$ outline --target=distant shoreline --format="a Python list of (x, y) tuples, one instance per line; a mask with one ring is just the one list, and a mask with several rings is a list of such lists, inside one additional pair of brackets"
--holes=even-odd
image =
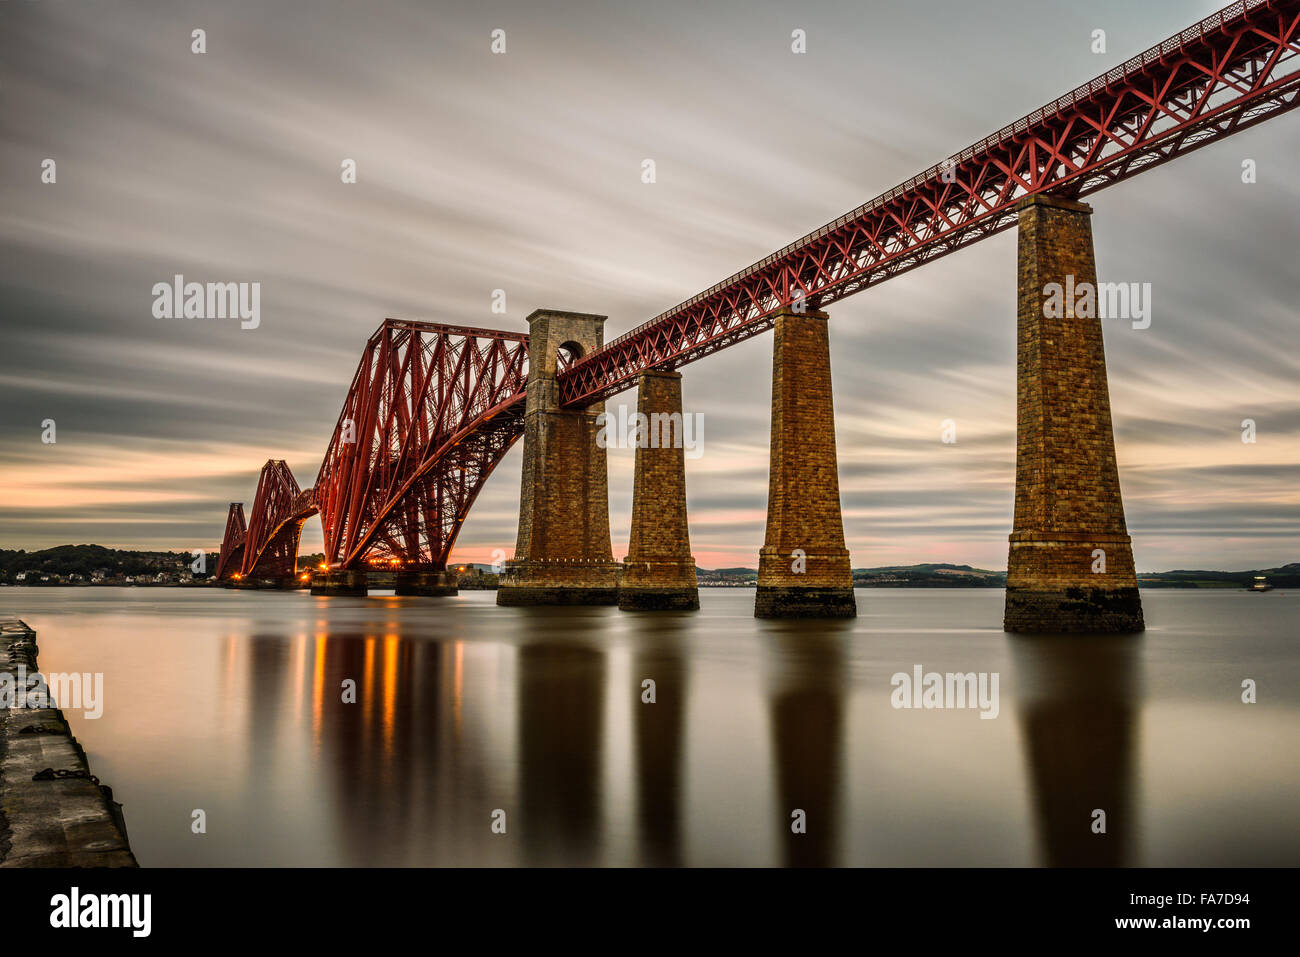
[[(166, 588), (228, 590), (226, 585), (215, 580), (202, 580), (190, 582), (36, 582), (0, 582), (0, 588), (61, 588), (96, 589), (119, 588), (161, 589)], [(939, 590), (1004, 588), (1006, 583), (987, 583), (936, 581), (868, 581), (854, 580), (853, 588), (935, 589)], [(1251, 590), (1250, 584), (1232, 581), (1212, 582), (1145, 580), (1139, 575), (1138, 588), (1146, 589)], [(698, 588), (735, 589), (755, 589), (755, 582), (733, 583), (714, 581), (699, 581)], [(462, 585), (461, 591), (496, 590), (496, 585)], [(1272, 590), (1288, 590), (1300, 586), (1294, 583), (1273, 584)], [(393, 586), (380, 584), (375, 587), (379, 590)], [(306, 590), (307, 585), (297, 588), (285, 590)]]
[[(216, 552), (152, 552), (110, 549), (100, 545), (65, 545), (33, 552), (0, 549), (0, 586), (151, 587), (214, 587), (209, 574), (219, 566)], [(854, 588), (1006, 588), (1006, 572), (953, 563), (922, 563), (851, 569)], [(1139, 588), (1248, 588), (1261, 576), (1275, 589), (1300, 588), (1300, 561), (1277, 567), (1236, 571), (1181, 569), (1137, 574)], [(747, 567), (708, 569), (696, 567), (698, 587), (756, 588), (758, 569)], [(497, 576), (492, 565), (468, 562), (449, 564), (448, 570), (460, 574), (462, 589), (495, 589)], [(326, 558), (323, 554), (298, 555), (297, 574), (315, 573)], [(385, 587), (372, 579), (373, 587)]]

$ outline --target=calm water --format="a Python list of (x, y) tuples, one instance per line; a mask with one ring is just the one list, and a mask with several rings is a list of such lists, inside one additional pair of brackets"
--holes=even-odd
[[(1128, 638), (1012, 638), (999, 630), (1003, 595), (997, 590), (859, 590), (859, 619), (837, 624), (755, 622), (750, 590), (702, 589), (698, 614), (630, 614), (611, 609), (498, 609), (492, 593), (467, 592), (454, 599), (323, 599), (307, 594), (200, 590), (4, 588), (0, 608), (37, 628), (42, 670), (104, 672), (106, 705), (98, 721), (67, 712), (97, 774), (115, 789), (142, 865), (688, 864), (1015, 865), (1062, 863), (1157, 865), (1300, 865), (1300, 592), (1144, 591), (1147, 634)], [(919, 664), (928, 672), (998, 672), (1001, 712), (989, 721), (973, 710), (895, 710), (890, 678)], [(1257, 680), (1259, 704), (1240, 703), (1242, 679)], [(790, 834), (791, 809), (807, 813), (807, 834)], [(1107, 834), (1090, 833), (1093, 808), (1107, 811)], [(195, 807), (207, 812), (207, 834), (190, 832)], [(341, 703), (343, 680), (356, 681), (357, 703)], [(656, 703), (640, 701), (645, 678), (656, 681)], [(495, 809), (505, 810), (507, 834), (490, 830)]]

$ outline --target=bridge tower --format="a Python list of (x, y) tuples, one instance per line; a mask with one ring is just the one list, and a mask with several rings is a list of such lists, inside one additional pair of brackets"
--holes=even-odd
[(507, 562), (496, 597), (499, 605), (617, 604), (620, 566), (613, 560), (609, 523), (606, 449), (597, 445), (598, 418), (604, 411), (603, 400), (581, 409), (561, 409), (556, 378), (560, 363), (567, 365), (603, 345), (604, 316), (540, 309), (530, 314), (527, 394), (524, 424), (524, 456), (519, 527), (515, 557)]
[(642, 416), (635, 454), (633, 508), (628, 554), (624, 560), (618, 606), (625, 610), (694, 610), (699, 608), (696, 566), (690, 550), (685, 489), (685, 439), (688, 423), (682, 414), (681, 373), (650, 368), (638, 376), (638, 414)]
[(1013, 530), (1010, 535), (1004, 627), (1008, 632), (1136, 632), (1144, 628), (1130, 538), (1126, 529), (1115, 453), (1101, 325), (1095, 307), (1091, 317), (1077, 316), (1075, 302), (1065, 301), (1059, 318), (1048, 317), (1045, 307), (1048, 283), (1075, 290), (1085, 282), (1097, 287), (1090, 205), (1041, 194), (1023, 198), (1018, 205), (1017, 471)]
[(765, 540), (761, 553), (754, 616), (766, 618), (843, 618), (856, 616), (849, 553), (845, 545), (838, 481), (830, 366), (827, 313), (808, 308), (801, 312), (787, 307), (775, 313), (768, 513)]

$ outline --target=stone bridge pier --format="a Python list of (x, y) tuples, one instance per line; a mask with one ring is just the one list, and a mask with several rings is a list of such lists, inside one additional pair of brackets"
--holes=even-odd
[(690, 549), (685, 488), (685, 447), (687, 423), (682, 414), (681, 374), (674, 371), (647, 370), (638, 377), (638, 428), (634, 472), (633, 510), (628, 553), (624, 562), (618, 606), (625, 610), (693, 610), (699, 608), (696, 567)]
[(309, 593), (314, 596), (357, 597), (365, 597), (368, 592), (368, 577), (365, 570), (357, 570), (332, 569), (319, 573), (313, 573)]
[(771, 434), (768, 511), (765, 540), (761, 550), (754, 616), (766, 618), (840, 618), (857, 616), (849, 554), (845, 544), (838, 481), (827, 315), (821, 311), (784, 309), (775, 315), (771, 415)]
[(395, 572), (394, 577), (394, 592), (396, 596), (409, 596), (432, 597), (455, 596), (458, 592), (456, 576), (443, 569), (408, 569)]
[(1046, 289), (1049, 282), (1077, 291), (1083, 282), (1092, 284), (1095, 303), (1096, 273), (1089, 205), (1039, 194), (1020, 201), (1018, 230), (1017, 461), (1013, 530), (1010, 535), (1004, 627), (1007, 632), (1136, 632), (1144, 628), (1131, 545), (1125, 522), (1114, 445), (1101, 325), (1095, 308), (1090, 316), (1077, 316), (1075, 302), (1065, 301), (1059, 317), (1047, 316)]
[(606, 449), (597, 445), (598, 417), (604, 410), (604, 401), (576, 410), (560, 409), (556, 367), (562, 351), (575, 360), (602, 346), (605, 316), (538, 309), (528, 317), (530, 336), (520, 516), (515, 557), (506, 563), (497, 594), (498, 605), (617, 604), (620, 565), (613, 560), (609, 523)]

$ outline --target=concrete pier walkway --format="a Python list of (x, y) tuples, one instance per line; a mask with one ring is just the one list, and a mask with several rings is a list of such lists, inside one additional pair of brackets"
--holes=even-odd
[[(13, 707), (15, 700), (0, 701), (0, 868), (35, 867), (138, 867), (130, 849), (120, 805), (113, 801), (111, 789), (94, 779), (83, 751), (59, 708)], [(13, 691), (21, 673), (29, 680), (38, 673), (36, 633), (18, 618), (0, 616), (0, 689)]]

